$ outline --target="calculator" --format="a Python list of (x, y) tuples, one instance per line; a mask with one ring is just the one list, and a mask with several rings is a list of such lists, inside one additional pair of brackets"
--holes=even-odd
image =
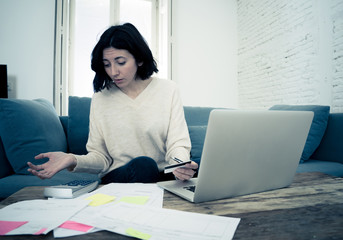
[(97, 187), (99, 183), (97, 180), (74, 180), (64, 184), (46, 187), (45, 186), (44, 192), (44, 196), (50, 198), (64, 198), (68, 199), (77, 197), (81, 195), (92, 191), (97, 188)]

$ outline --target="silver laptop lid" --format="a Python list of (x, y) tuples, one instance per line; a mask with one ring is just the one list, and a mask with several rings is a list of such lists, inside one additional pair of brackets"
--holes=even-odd
[(210, 115), (201, 161), (201, 166), (199, 170), (198, 181), (194, 197), (194, 202), (199, 202), (236, 196), (280, 188), (287, 186), (291, 183), (295, 174), (307, 137), (313, 116), (313, 112), (291, 111), (249, 111), (227, 110), (213, 110)]

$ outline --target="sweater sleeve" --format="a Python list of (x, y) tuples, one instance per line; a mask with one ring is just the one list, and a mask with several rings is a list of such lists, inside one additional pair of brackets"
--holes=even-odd
[(184, 161), (189, 160), (190, 158), (191, 141), (190, 140), (188, 129), (185, 118), (184, 113), (183, 105), (181, 99), (178, 89), (179, 88), (175, 88), (172, 101), (170, 118), (169, 122), (168, 133), (166, 141), (166, 162), (172, 163), (170, 162), (172, 161), (171, 157), (176, 157)]
[(106, 171), (112, 164), (113, 160), (108, 152), (104, 139), (102, 130), (99, 126), (98, 120), (96, 117), (95, 110), (96, 106), (96, 102), (93, 97), (90, 112), (89, 130), (89, 134), (88, 141), (86, 146), (88, 153), (87, 155), (75, 155), (77, 160), (77, 164), (73, 171), (77, 172), (100, 173), (100, 174)]

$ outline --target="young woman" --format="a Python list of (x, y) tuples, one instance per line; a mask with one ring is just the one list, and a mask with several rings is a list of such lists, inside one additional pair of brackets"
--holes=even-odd
[(41, 165), (35, 165), (30, 162), (28, 171), (42, 179), (50, 178), (59, 171), (66, 168), (71, 171), (78, 172), (98, 173), (102, 179), (102, 183), (119, 182), (138, 182), (149, 183), (176, 178), (182, 180), (187, 180), (193, 176), (198, 166), (194, 161), (182, 168), (176, 169), (171, 176), (163, 174), (163, 168), (170, 163), (176, 163), (171, 159), (175, 157), (185, 161), (189, 160), (191, 144), (184, 115), (183, 107), (176, 84), (169, 80), (164, 80), (152, 77), (153, 72), (159, 72), (150, 50), (142, 36), (132, 24), (127, 23), (122, 25), (112, 26), (103, 33), (92, 53), (91, 67), (95, 74), (93, 84), (95, 93), (92, 98), (90, 114), (90, 130), (87, 145), (88, 155), (77, 155), (58, 152), (42, 153), (35, 157), (36, 159), (49, 158), (47, 162)]

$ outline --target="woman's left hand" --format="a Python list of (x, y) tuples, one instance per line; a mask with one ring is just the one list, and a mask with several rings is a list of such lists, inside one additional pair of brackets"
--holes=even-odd
[(192, 161), (192, 162), (185, 165), (184, 166), (173, 171), (173, 173), (177, 179), (181, 180), (183, 181), (188, 180), (193, 177), (196, 171), (194, 170), (198, 169), (198, 164), (196, 162)]

